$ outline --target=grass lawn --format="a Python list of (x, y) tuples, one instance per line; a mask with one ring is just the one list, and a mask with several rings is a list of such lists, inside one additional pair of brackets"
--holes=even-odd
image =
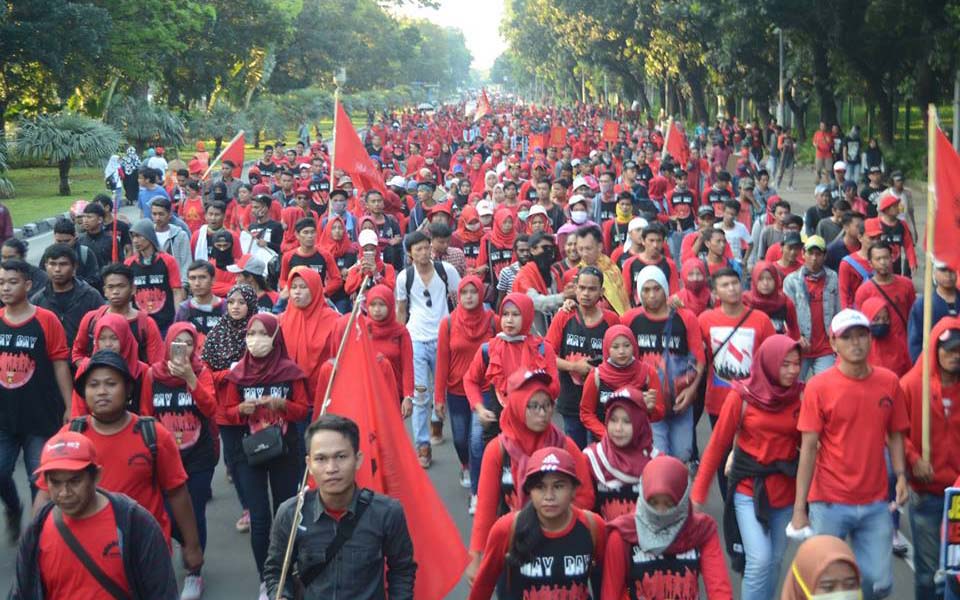
[(19, 168), (7, 170), (6, 175), (15, 186), (15, 198), (2, 200), (3, 204), (8, 207), (12, 214), (15, 227), (43, 218), (54, 216), (66, 211), (73, 202), (78, 199), (90, 200), (95, 195), (105, 191), (102, 167), (73, 167), (70, 172), (70, 180), (71, 196), (58, 196), (59, 180), (58, 171), (54, 166), (44, 168)]

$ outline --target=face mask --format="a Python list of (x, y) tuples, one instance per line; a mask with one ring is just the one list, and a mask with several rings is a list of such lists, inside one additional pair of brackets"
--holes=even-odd
[(544, 248), (540, 255), (531, 256), (532, 258), (540, 270), (546, 270), (552, 265), (555, 259), (555, 251), (553, 247)]
[(586, 211), (577, 210), (571, 212), (571, 219), (573, 223), (577, 224), (581, 224), (585, 223), (587, 219), (587, 215)]
[(248, 352), (255, 358), (261, 358), (266, 356), (272, 351), (274, 338), (276, 334), (273, 336), (267, 337), (260, 335), (250, 337), (249, 334), (245, 339)]
[(862, 598), (860, 590), (847, 590), (845, 591), (837, 591), (821, 594), (815, 594), (810, 596), (811, 600), (861, 600)]
[(625, 210), (618, 204), (616, 207), (616, 217), (619, 222), (625, 223), (630, 221), (633, 215), (632, 208), (629, 208)]
[(882, 338), (888, 335), (890, 328), (890, 323), (874, 323), (870, 325), (871, 335), (876, 338)]
[(518, 216), (521, 221), (526, 221), (528, 217), (529, 213), (528, 211), (518, 211)]
[(706, 281), (704, 280), (697, 280), (695, 281), (686, 281), (685, 284), (686, 288), (694, 292), (699, 291), (705, 287)]

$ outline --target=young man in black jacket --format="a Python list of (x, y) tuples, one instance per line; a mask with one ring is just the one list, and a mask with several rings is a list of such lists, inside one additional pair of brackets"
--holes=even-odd
[(174, 600), (179, 597), (173, 567), (164, 534), (151, 514), (127, 496), (96, 489), (101, 473), (93, 443), (80, 433), (62, 432), (52, 437), (44, 446), (36, 474), (44, 479), (52, 501), (42, 507), (20, 540), (14, 578), (9, 598), (19, 600), (65, 597), (77, 598), (112, 597), (114, 590), (131, 599)]
[(88, 311), (97, 309), (106, 303), (102, 294), (77, 275), (78, 259), (74, 249), (67, 245), (56, 243), (46, 248), (41, 261), (48, 277), (48, 283), (40, 290), (31, 290), (31, 302), (54, 313), (59, 319), (65, 330), (68, 349), (72, 348), (82, 318)]
[[(317, 489), (306, 493), (295, 549), (291, 561), (296, 564), (299, 581), (304, 587), (303, 600), (317, 600), (336, 597), (354, 600), (386, 600), (385, 579), (390, 600), (412, 600), (417, 565), (413, 559), (413, 547), (402, 508), (398, 500), (356, 487), (355, 475), (363, 457), (359, 449), (359, 428), (353, 421), (336, 415), (323, 415), (306, 430), (307, 465), (317, 484)], [(271, 599), (276, 595), (297, 499), (293, 497), (281, 504), (273, 524), (269, 549), (263, 572), (265, 590)], [(284, 598), (295, 598), (292, 577), (287, 576)], [(332, 549), (341, 533), (352, 528), (352, 533), (343, 537), (339, 552)]]

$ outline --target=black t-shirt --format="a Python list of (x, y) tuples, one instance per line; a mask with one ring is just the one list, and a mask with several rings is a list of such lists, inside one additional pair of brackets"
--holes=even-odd
[(867, 218), (875, 218), (878, 214), (878, 200), (887, 189), (883, 187), (877, 188), (873, 188), (868, 185), (862, 188), (859, 195), (867, 202)]
[[(575, 361), (585, 358), (591, 359), (602, 358), (603, 352), (603, 337), (609, 326), (606, 320), (602, 319), (594, 326), (588, 327), (576, 313), (568, 320), (563, 329), (560, 348), (556, 349), (557, 356), (566, 360)], [(583, 386), (583, 381), (575, 382), (568, 371), (561, 371), (559, 375), (560, 379), (560, 393), (557, 404), (557, 408), (561, 415), (574, 416), (578, 415)]]
[(252, 223), (248, 230), (254, 238), (266, 240), (268, 247), (279, 255), (283, 238), (283, 228), (281, 224), (272, 220), (268, 220), (263, 223)]
[(577, 519), (569, 533), (559, 537), (544, 537), (536, 550), (533, 559), (517, 568), (508, 567), (506, 591), (502, 598), (513, 600), (545, 598), (589, 598), (590, 577), (594, 560), (593, 540), (588, 526)]
[(50, 320), (42, 320), (39, 313), (25, 322), (15, 325), (8, 323), (5, 318), (0, 318), (0, 431), (10, 435), (32, 435), (46, 438), (54, 434), (63, 424), (64, 400), (57, 385), (50, 356), (51, 332), (47, 329), (56, 323), (56, 316), (51, 316)]
[(178, 446), (185, 471), (191, 473), (214, 468), (217, 462), (217, 457), (209, 419), (203, 415), (195, 404), (191, 393), (186, 385), (171, 387), (153, 380), (151, 401), (155, 418), (172, 433)]

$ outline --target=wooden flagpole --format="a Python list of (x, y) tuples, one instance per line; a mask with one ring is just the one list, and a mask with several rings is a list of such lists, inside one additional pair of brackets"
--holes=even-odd
[[(209, 165), (207, 169), (204, 173), (201, 178), (202, 181), (206, 179), (213, 168), (222, 158), (227, 149), (231, 147), (233, 143), (237, 141), (237, 139), (244, 135), (244, 131), (240, 130), (224, 147), (220, 153)], [(244, 165), (239, 165), (242, 169)]]
[(330, 180), (331, 190), (332, 190), (338, 187), (335, 178), (336, 163), (335, 161), (337, 149), (337, 143), (336, 136), (338, 120), (339, 106), (339, 85), (334, 78), (335, 87), (334, 98), (334, 108), (333, 131), (331, 137), (331, 153), (330, 176)]
[(936, 163), (936, 147), (937, 115), (935, 106), (931, 102), (928, 106), (928, 136), (926, 241), (923, 298), (924, 296), (923, 313), (922, 369), (922, 460), (930, 462), (930, 440), (931, 348), (930, 339), (932, 323), (933, 275), (933, 255), (936, 212), (935, 175)]
[[(300, 484), (297, 495), (297, 501), (277, 588), (275, 600), (283, 600), (283, 594), (286, 580), (289, 570), (298, 529), (302, 519), (302, 509), (307, 489), (307, 482), (309, 475), (309, 469), (305, 468), (303, 477)], [(340, 360), (362, 304), (363, 292), (371, 276), (367, 275), (362, 282), (351, 313), (336, 353), (333, 367), (326, 387), (321, 409), (320, 416), (324, 415), (329, 405), (332, 386), (340, 365)], [(310, 448), (306, 448), (307, 454)]]

